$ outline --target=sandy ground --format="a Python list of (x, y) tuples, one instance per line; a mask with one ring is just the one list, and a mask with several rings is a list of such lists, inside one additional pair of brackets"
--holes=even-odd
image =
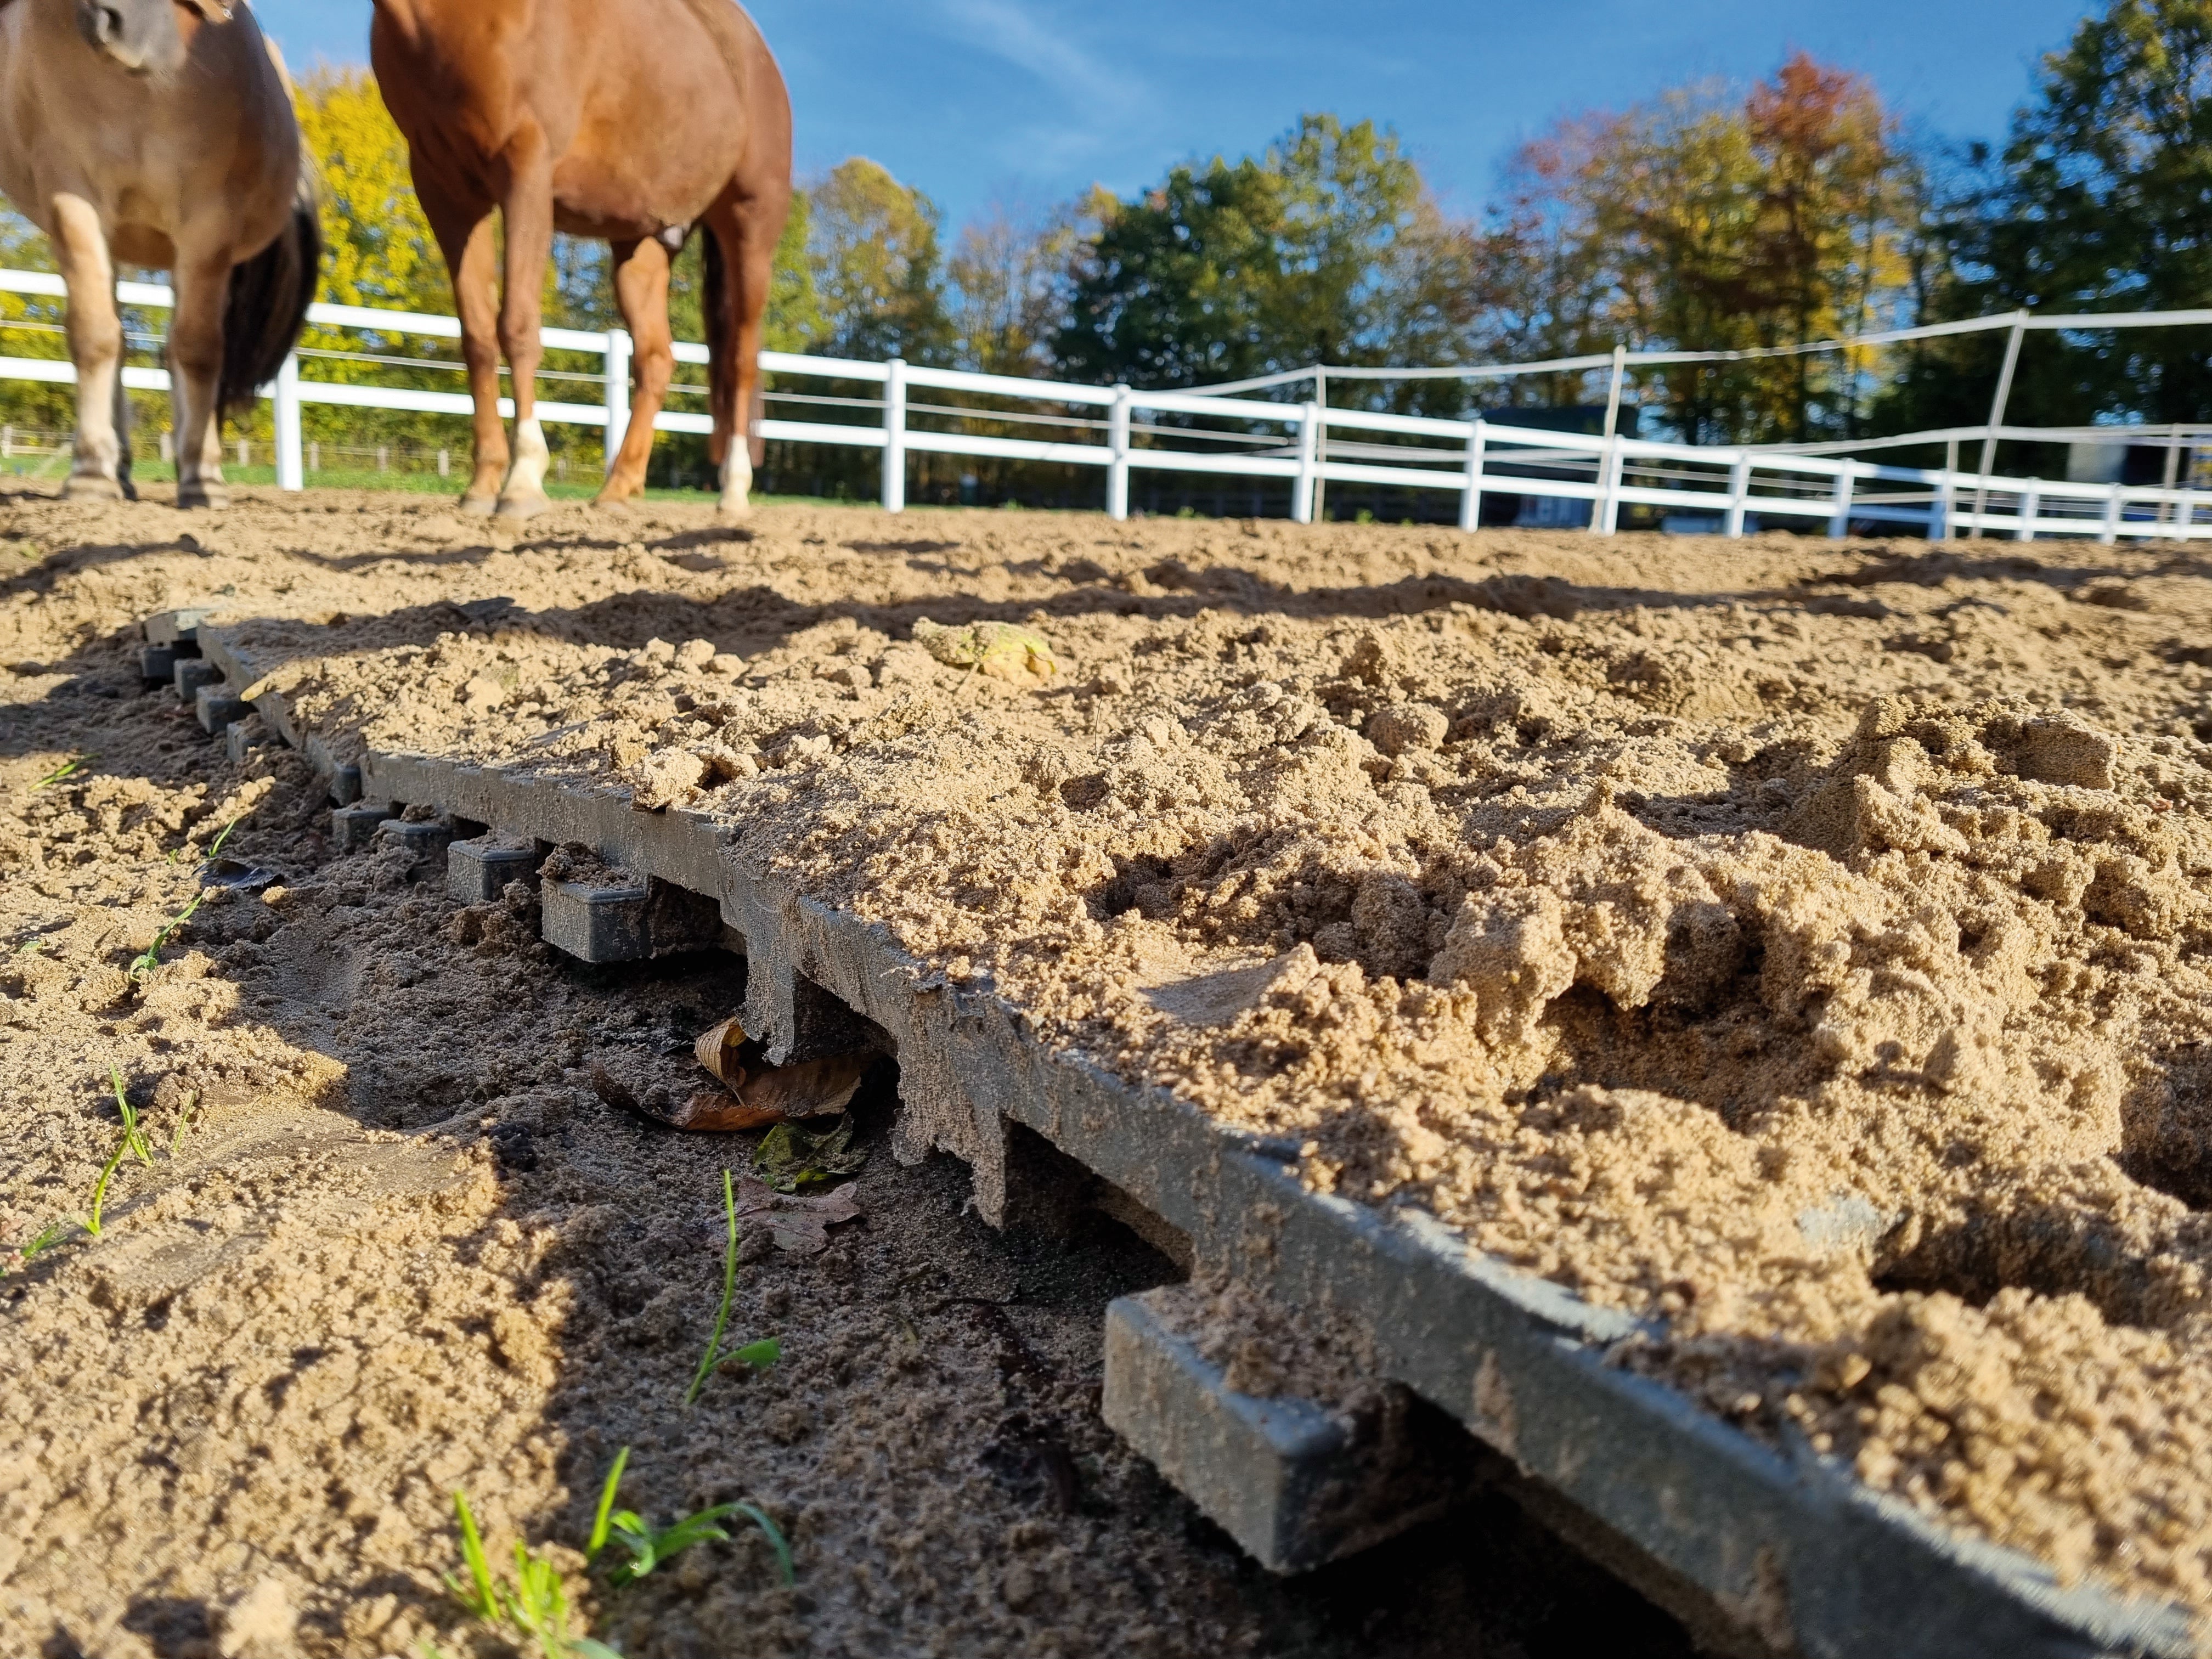
[[(935, 969), (1015, 1002), (1048, 1037), (1296, 1146), (1314, 1188), (1433, 1209), (1483, 1248), (1650, 1321), (1657, 1335), (1618, 1353), (1759, 1436), (1795, 1433), (1937, 1517), (2133, 1591), (2212, 1609), (2212, 1173), (2207, 1096), (2212, 582), (2185, 550), (1455, 535), (1408, 528), (1104, 521), (1081, 516), (774, 512), (735, 537), (673, 511), (617, 520), (571, 510), (512, 540), (432, 508), (348, 504), (339, 513), (237, 511), (166, 550), (173, 517), (16, 507), (46, 562), (0, 622), (23, 696), (49, 720), (119, 668), (119, 623), (167, 603), (216, 602), (305, 720), (335, 742), (495, 759), (727, 817), (744, 856), (885, 925)], [(240, 1012), (309, 981), (273, 932), (252, 947), (199, 945), (139, 992), (108, 981), (143, 1087), (289, 1091), (369, 1123), (514, 1136), (592, 1119), (574, 1092), (595, 1028), (567, 1009), (489, 1037), (515, 998), (471, 1000), (426, 965), (326, 979), (265, 1057), (240, 1057)], [(106, 760), (27, 809), (157, 854), (189, 819), (204, 841), (259, 781), (222, 773), (179, 740), (201, 797), (133, 799)], [(536, 1209), (483, 1271), (534, 1286), (573, 1363), (607, 1328), (562, 1308), (582, 1283)], [(138, 947), (112, 912), (19, 968), (26, 998), (90, 981), (69, 939), (109, 968)], [(401, 1049), (419, 1067), (464, 1011), (472, 1035), (444, 1095), (389, 1076), (393, 1020), (417, 997), (428, 1024)], [(363, 874), (291, 879), (250, 932), (337, 915)], [(484, 975), (532, 960), (526, 920), (483, 914), (455, 932)], [(970, 626), (995, 622), (1037, 637), (979, 675)], [(95, 1168), (104, 1134), (77, 1058), (76, 1167)], [(90, 729), (23, 743), (27, 780), (94, 742)], [(434, 900), (392, 912), (418, 956), (446, 923)], [(711, 1267), (672, 1232), (657, 1246), (707, 1300)], [(220, 1019), (232, 1023), (189, 1066), (154, 1047)], [(56, 844), (28, 893), (81, 868)], [(906, 1153), (956, 1133), (905, 1119)], [(591, 1161), (563, 1156), (532, 1178), (573, 1182)], [(241, 837), (284, 811), (282, 775)], [(795, 1364), (731, 1396), (792, 1385)]]
[[(1096, 522), (1034, 517), (764, 515), (755, 542), (727, 542), (680, 514), (621, 521), (567, 510), (515, 546), (428, 505), (370, 496), (257, 502), (186, 520), (156, 504), (88, 510), (17, 495), (0, 509), (0, 1250), (89, 1212), (95, 1178), (123, 1136), (109, 1067), (142, 1115), (151, 1158), (117, 1168), (97, 1240), (80, 1233), (0, 1276), (0, 1652), (64, 1655), (349, 1654), (493, 1651), (441, 1583), (458, 1566), (449, 1492), (467, 1489), (497, 1559), (516, 1539), (574, 1550), (616, 1448), (634, 1448), (623, 1501), (655, 1517), (737, 1497), (761, 1503), (791, 1535), (799, 1583), (783, 1589), (757, 1534), (700, 1547), (633, 1589), (611, 1592), (562, 1553), (588, 1628), (629, 1655), (1684, 1653), (1680, 1632), (1493, 1498), (1358, 1562), (1285, 1584), (1262, 1576), (1103, 1429), (1097, 1414), (1100, 1310), (1110, 1296), (1172, 1278), (1170, 1264), (1103, 1220), (1069, 1241), (994, 1234), (968, 1211), (966, 1170), (949, 1157), (903, 1165), (888, 1152), (892, 1081), (880, 1071), (861, 1090), (860, 1217), (802, 1255), (749, 1224), (732, 1334), (780, 1336), (782, 1360), (763, 1376), (726, 1370), (688, 1411), (681, 1403), (721, 1285), (720, 1171), (745, 1165), (757, 1137), (673, 1134), (610, 1109), (589, 1085), (592, 1063), (691, 1079), (690, 1038), (737, 1004), (742, 965), (709, 956), (632, 970), (582, 970), (538, 945), (526, 905), (463, 914), (392, 852), (332, 855), (320, 793), (298, 757), (273, 744), (234, 767), (174, 702), (137, 682), (135, 621), (167, 605), (209, 600), (260, 617), (384, 618), (397, 641), (467, 629), (447, 602), (507, 594), (573, 612), (567, 635), (600, 654), (702, 635), (763, 665), (863, 605), (919, 593), (975, 606)], [(171, 933), (211, 842), (234, 822), (222, 853), (280, 878), (266, 893), (216, 895)], [(721, 621), (679, 625), (706, 599)]]

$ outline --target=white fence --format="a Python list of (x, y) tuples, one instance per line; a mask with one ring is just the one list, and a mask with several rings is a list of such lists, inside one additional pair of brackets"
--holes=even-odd
[[(1486, 493), (1588, 505), (1589, 529), (1613, 534), (1623, 505), (1649, 506), (1684, 526), (1741, 536), (1749, 523), (1819, 525), (1838, 538), (1859, 523), (1920, 530), (1937, 540), (1958, 535), (2212, 538), (2212, 490), (2002, 477), (1958, 467), (1961, 441), (2065, 441), (2085, 434), (1992, 425), (1906, 435), (1883, 443), (1947, 446), (1943, 467), (1917, 468), (1780, 447), (1704, 447), (1516, 427), (1508, 422), (1425, 417), (1191, 392), (1150, 392), (764, 351), (769, 404), (839, 412), (842, 419), (763, 418), (757, 429), (765, 440), (880, 450), (883, 507), (903, 510), (908, 454), (927, 453), (1095, 467), (1103, 471), (1106, 511), (1126, 518), (1132, 472), (1152, 471), (1273, 481), (1289, 487), (1292, 518), (1309, 522), (1328, 483), (1456, 494), (1461, 527), (1479, 525)], [(467, 393), (368, 385), (303, 375), (301, 360), (327, 357), (444, 369), (447, 363), (301, 348), (271, 383), (279, 487), (299, 490), (306, 481), (300, 410), (307, 403), (467, 416)], [(599, 384), (597, 404), (539, 401), (542, 421), (601, 428), (608, 456), (618, 447), (629, 419), (629, 336), (547, 328), (542, 337), (548, 349), (599, 356), (601, 373), (566, 377)], [(444, 316), (318, 303), (307, 313), (311, 326), (458, 340), (459, 320)], [(0, 356), (0, 379), (73, 383), (67, 360)], [(0, 291), (58, 299), (65, 293), (59, 277), (41, 272), (0, 271)], [(165, 308), (172, 301), (167, 287), (119, 283), (124, 305)], [(706, 414), (665, 409), (655, 429), (702, 434), (712, 428)], [(166, 370), (126, 367), (127, 387), (165, 392)], [(789, 389), (810, 380), (871, 387), (866, 398)], [(704, 365), (705, 346), (679, 342), (678, 362)], [(973, 429), (980, 424), (1056, 435), (1014, 436)], [(934, 391), (970, 399), (958, 405), (927, 401)], [(2088, 428), (2107, 442), (2124, 433)], [(0, 320), (0, 327), (52, 326)]]

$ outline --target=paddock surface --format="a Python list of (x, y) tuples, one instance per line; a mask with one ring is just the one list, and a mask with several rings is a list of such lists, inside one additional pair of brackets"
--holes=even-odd
[[(800, 1561), (790, 1591), (750, 1534), (591, 1606), (592, 1627), (628, 1652), (784, 1651), (1462, 1651), (1674, 1645), (1680, 1630), (1492, 1496), (1311, 1581), (1259, 1575), (1101, 1425), (1096, 1402), (1104, 1302), (1178, 1276), (1171, 1260), (1101, 1218), (1049, 1237), (1014, 1214), (971, 1114), (930, 1079), (878, 1067), (860, 1098), (862, 1217), (810, 1256), (753, 1239), (732, 1325), (784, 1339), (782, 1362), (678, 1404), (720, 1287), (718, 1176), (756, 1138), (678, 1137), (608, 1107), (592, 1069), (690, 1073), (690, 1037), (745, 1000), (735, 959), (714, 951), (586, 969), (544, 945), (532, 895), (459, 906), (399, 833), (338, 848), (317, 767), (404, 757), (630, 799), (629, 811), (715, 825), (729, 858), (878, 932), (947, 988), (1006, 1007), (1040, 1042), (1274, 1148), (1306, 1190), (1420, 1212), (1632, 1329), (1608, 1363), (1662, 1382), (1759, 1446), (1798, 1445), (1929, 1520), (2120, 1596), (2212, 1607), (2206, 1121), (2206, 579), (2192, 555), (2075, 544), (1827, 544), (972, 514), (769, 509), (737, 533), (685, 508), (561, 509), (514, 532), (422, 503), (368, 495), (251, 500), (218, 515), (7, 502), (0, 654), (13, 668), (0, 744), (3, 1243), (78, 1213), (118, 1137), (109, 1062), (146, 1114), (157, 1156), (118, 1168), (100, 1239), (76, 1238), (0, 1282), (13, 1478), (1, 1484), (0, 1633), (94, 1651), (400, 1650), (453, 1627), (449, 1488), (464, 1485), (501, 1540), (579, 1539), (613, 1449), (635, 1444), (627, 1502), (663, 1512), (746, 1495), (783, 1520)], [(141, 619), (193, 606), (307, 750), (248, 720), (228, 748), (138, 674)], [(1296, 1382), (1296, 1324), (1235, 1322), (1216, 1345), (1253, 1393)], [(279, 883), (210, 900), (132, 976), (229, 822), (224, 852)], [(1018, 626), (1047, 650), (983, 676), (923, 622)]]

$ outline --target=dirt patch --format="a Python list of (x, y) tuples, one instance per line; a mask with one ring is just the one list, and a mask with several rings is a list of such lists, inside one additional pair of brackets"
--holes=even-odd
[[(586, 1596), (590, 1628), (631, 1655), (1463, 1652), (1470, 1630), (1510, 1651), (1684, 1650), (1680, 1632), (1492, 1498), (1370, 1559), (1285, 1586), (1259, 1575), (1103, 1429), (1096, 1414), (1100, 1316), (1108, 1297), (1173, 1276), (1166, 1261), (1103, 1221), (1069, 1242), (994, 1234), (968, 1213), (966, 1173), (943, 1158), (902, 1168), (887, 1152), (890, 1079), (880, 1070), (861, 1085), (859, 1218), (830, 1225), (819, 1254), (788, 1253), (750, 1223), (731, 1335), (780, 1334), (784, 1358), (766, 1374), (722, 1373), (690, 1411), (680, 1405), (721, 1286), (720, 1170), (745, 1167), (757, 1136), (678, 1136), (602, 1101), (592, 1073), (698, 1080), (691, 1041), (738, 1003), (742, 966), (715, 952), (617, 972), (568, 965), (540, 945), (526, 890), (490, 906), (454, 906), (396, 848), (337, 854), (319, 791), (299, 756), (273, 745), (233, 766), (172, 700), (137, 684), (132, 624), (162, 606), (208, 600), (283, 629), (307, 620), (348, 632), (349, 656), (309, 665), (355, 734), (408, 707), (426, 744), (465, 730), (515, 743), (560, 726), (600, 682), (549, 698), (518, 693), (604, 672), (637, 729), (658, 739), (688, 690), (860, 708), (908, 611), (959, 626), (1003, 606), (1130, 604), (1118, 577), (1046, 574), (1098, 539), (1090, 520), (949, 516), (945, 540), (884, 550), (875, 514), (766, 514), (750, 541), (677, 511), (616, 520), (564, 510), (519, 542), (433, 507), (321, 496), (180, 520), (160, 506), (82, 509), (17, 496), (0, 510), (0, 1246), (88, 1209), (93, 1179), (121, 1138), (109, 1066), (144, 1119), (152, 1161), (119, 1166), (97, 1241), (79, 1237), (0, 1279), (0, 1650), (106, 1655), (379, 1654), (468, 1644), (439, 1574), (456, 1568), (449, 1492), (466, 1487), (493, 1546), (579, 1540), (614, 1449), (634, 1447), (623, 1501), (657, 1517), (733, 1498), (761, 1503), (791, 1535), (799, 1583), (783, 1589), (757, 1535), (696, 1549), (629, 1591)], [(764, 779), (787, 788), (839, 753), (846, 727), (802, 714), (732, 734), (687, 790)], [(1036, 693), (971, 687), (921, 652), (916, 683), (959, 719), (1034, 717)], [(196, 894), (202, 856), (234, 821), (224, 854), (276, 874), (264, 890), (223, 890), (162, 939)], [(832, 649), (866, 626), (886, 641), (878, 654)]]

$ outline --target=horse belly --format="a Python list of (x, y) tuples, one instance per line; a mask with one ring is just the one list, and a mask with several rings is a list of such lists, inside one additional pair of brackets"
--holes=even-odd
[(604, 240), (629, 240), (650, 236), (670, 226), (687, 226), (701, 217), (726, 185), (732, 163), (720, 156), (671, 164), (668, 158), (573, 149), (555, 173), (556, 223), (564, 233)]
[(175, 244), (168, 234), (143, 223), (122, 222), (111, 227), (109, 240), (112, 256), (120, 263), (161, 270), (173, 269), (176, 260)]

